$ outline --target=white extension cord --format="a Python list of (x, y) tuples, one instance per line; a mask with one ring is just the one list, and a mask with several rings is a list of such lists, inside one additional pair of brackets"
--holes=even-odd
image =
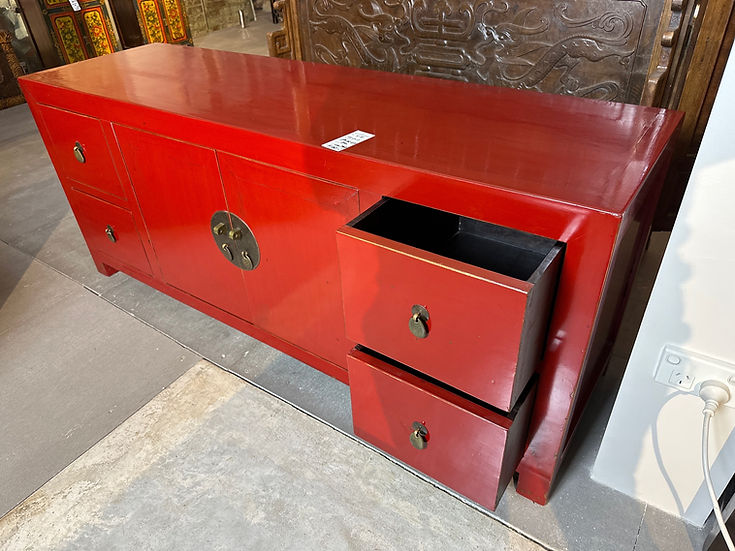
[(719, 406), (730, 399), (730, 393), (728, 387), (717, 381), (706, 381), (701, 385), (699, 395), (705, 402), (705, 406), (703, 410), (704, 419), (703, 423), (702, 440), (702, 464), (705, 481), (712, 504), (714, 513), (722, 534), (729, 551), (735, 551), (735, 546), (723, 519), (717, 496), (714, 489), (711, 477), (708, 451), (710, 422)]

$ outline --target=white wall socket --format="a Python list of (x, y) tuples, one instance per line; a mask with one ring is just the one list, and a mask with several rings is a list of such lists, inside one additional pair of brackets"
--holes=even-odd
[(661, 353), (654, 378), (656, 382), (672, 387), (683, 392), (698, 395), (702, 383), (709, 380), (715, 380), (725, 384), (730, 388), (731, 399), (723, 405), (730, 407), (735, 407), (735, 365), (721, 360), (671, 345), (666, 345)]

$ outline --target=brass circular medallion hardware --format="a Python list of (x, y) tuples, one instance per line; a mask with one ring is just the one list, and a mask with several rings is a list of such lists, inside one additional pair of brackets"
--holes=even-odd
[(84, 151), (82, 146), (79, 142), (75, 142), (74, 149), (73, 147), (73, 152), (74, 156), (78, 162), (82, 163), (86, 163), (86, 159)]
[(105, 230), (105, 233), (108, 239), (113, 243), (117, 242), (117, 238), (112, 227), (108, 224)]
[(429, 319), (429, 313), (425, 307), (418, 305), (413, 305), (411, 311), (411, 316), (409, 319), (409, 328), (411, 332), (416, 338), (420, 338), (422, 339), (427, 337), (429, 333), (428, 321)]
[(252, 231), (245, 222), (235, 215), (226, 211), (217, 211), (211, 216), (210, 227), (214, 240), (225, 258), (234, 265), (243, 270), (249, 271), (255, 269), (260, 261), (260, 252), (258, 244)]
[(409, 439), (412, 446), (418, 450), (424, 450), (428, 445), (428, 430), (425, 425), (417, 421), (412, 424), (412, 431), (409, 436)]

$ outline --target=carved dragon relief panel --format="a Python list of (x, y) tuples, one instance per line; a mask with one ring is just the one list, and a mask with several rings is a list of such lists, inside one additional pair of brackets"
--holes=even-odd
[(657, 19), (653, 21), (652, 33), (648, 6), (641, 0), (536, 1), (532, 3), (516, 0), (310, 0), (300, 3), (299, 19), (309, 25), (300, 24), (303, 59), (328, 63), (447, 78), (464, 81), (636, 103), (640, 98)]

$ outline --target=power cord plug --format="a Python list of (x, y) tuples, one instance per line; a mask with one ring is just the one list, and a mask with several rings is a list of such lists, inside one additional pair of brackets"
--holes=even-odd
[(699, 395), (705, 402), (705, 406), (703, 413), (712, 417), (719, 406), (729, 401), (730, 397), (730, 391), (726, 385), (716, 380), (712, 380), (701, 383)]
[(735, 547), (723, 519), (717, 496), (715, 492), (711, 477), (708, 452), (710, 421), (720, 406), (730, 400), (730, 392), (727, 386), (720, 382), (715, 380), (709, 380), (701, 384), (699, 395), (705, 403), (703, 411), (704, 418), (702, 436), (702, 464), (705, 481), (712, 504), (714, 513), (722, 534), (729, 551), (735, 551)]

